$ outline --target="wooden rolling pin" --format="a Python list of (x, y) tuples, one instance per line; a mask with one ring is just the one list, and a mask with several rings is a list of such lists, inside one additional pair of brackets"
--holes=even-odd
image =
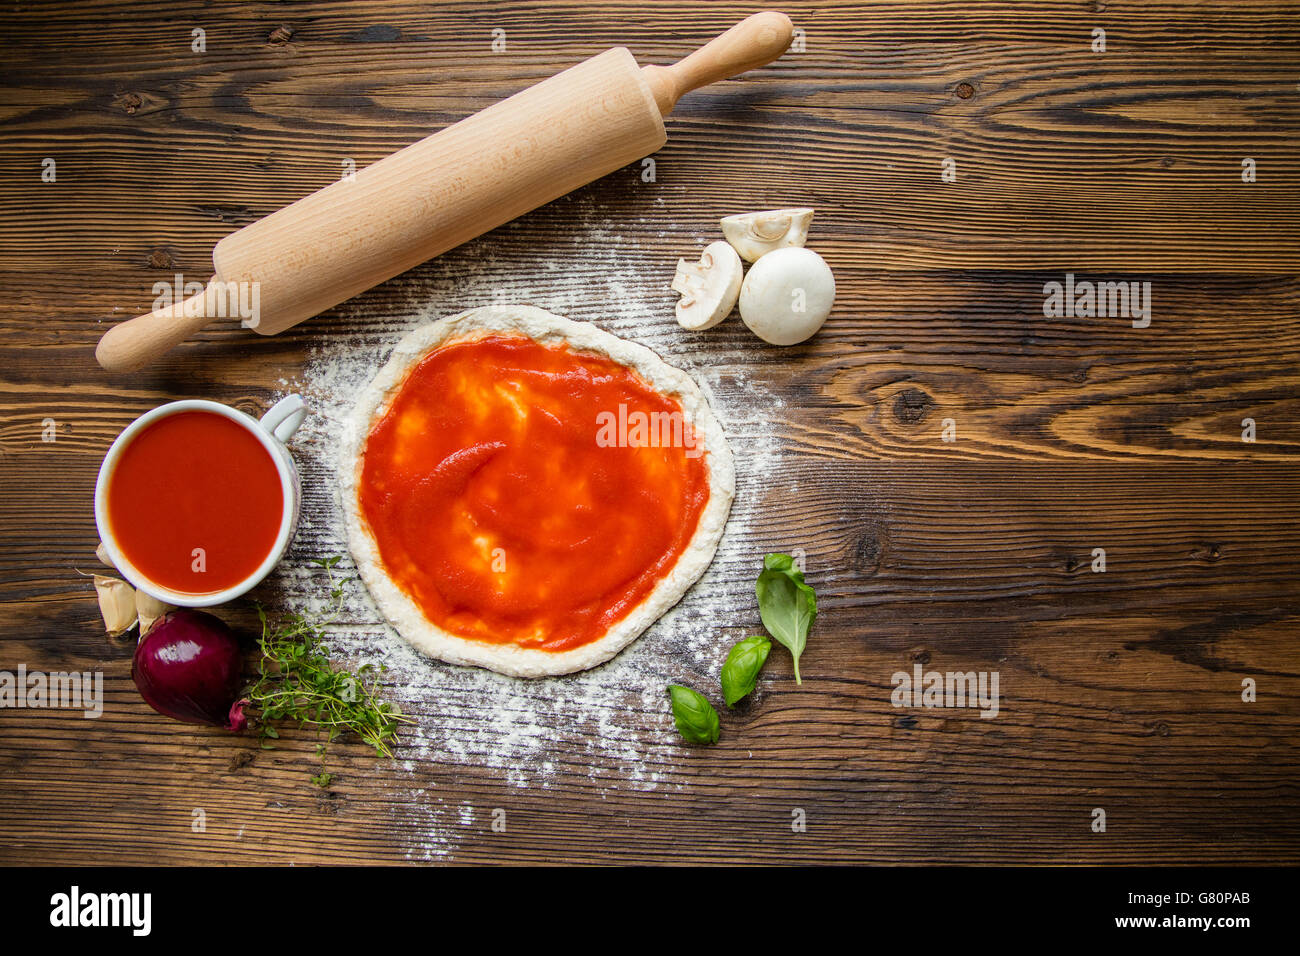
[(228, 297), (235, 284), (257, 283), (259, 315), (242, 323), (265, 335), (276, 334), (440, 254), (661, 148), (667, 139), (663, 120), (683, 93), (773, 61), (787, 49), (793, 33), (789, 18), (778, 12), (762, 12), (749, 17), (672, 67), (639, 66), (627, 48), (611, 49), (481, 111), (223, 238), (213, 250), (214, 276), (206, 290), (172, 306), (117, 324), (102, 337), (95, 354), (102, 367), (116, 373), (142, 367), (219, 317), (238, 317), (237, 300)]

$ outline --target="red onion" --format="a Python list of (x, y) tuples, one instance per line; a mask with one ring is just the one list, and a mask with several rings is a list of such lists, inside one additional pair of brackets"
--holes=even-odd
[(139, 641), (133, 659), (132, 676), (144, 700), (160, 714), (185, 722), (210, 724), (234, 731), (243, 729), (247, 722), (242, 710), (247, 701), (238, 699), (242, 683), (242, 656), (237, 638), (225, 623), (211, 614), (190, 609), (177, 609), (169, 612), (156, 622)]

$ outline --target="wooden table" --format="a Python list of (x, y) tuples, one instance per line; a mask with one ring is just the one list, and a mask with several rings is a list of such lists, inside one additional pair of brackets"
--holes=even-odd
[[(0, 863), (112, 863), (801, 861), (1106, 863), (1299, 862), (1300, 482), (1300, 6), (1285, 2), (788, 2), (804, 46), (770, 67), (688, 96), (675, 112), (651, 182), (638, 163), (273, 340), (217, 325), (148, 371), (113, 378), (96, 368), (92, 348), (109, 323), (150, 309), (154, 281), (208, 276), (211, 246), (225, 234), (411, 141), (609, 46), (625, 43), (644, 62), (670, 62), (753, 9), (717, 4), (53, 3), (0, 13), (4, 79), (0, 183), (0, 670), (102, 670), (108, 703), (98, 721), (67, 710), (0, 710)], [(448, 313), (470, 305), (456, 284), (490, 256), (510, 262), (494, 280), (506, 298), (546, 299), (557, 276), (538, 264), (574, 261), (564, 280), (603, 289), (603, 261), (578, 252), (603, 241), (634, 266), (622, 306), (646, 319), (610, 321), (598, 295), (573, 310), (737, 388), (772, 396), (781, 467), (741, 483), (749, 521), (740, 559), (715, 566), (706, 584), (746, 596), (764, 550), (802, 547), (822, 606), (796, 688), (786, 653), (774, 651), (753, 704), (723, 715), (723, 740), (707, 751), (676, 745), (659, 705), (637, 717), (655, 783), (621, 784), (619, 754), (571, 746), (558, 723), (550, 786), (519, 788), (493, 760), (491, 722), (463, 727), (461, 758), (401, 751), (390, 765), (353, 743), (332, 748), (328, 789), (307, 780), (317, 764), (312, 737), (287, 734), (278, 747), (160, 718), (139, 699), (129, 676), (131, 644), (104, 637), (88, 577), (96, 569), (92, 490), (99, 458), (129, 420), (167, 399), (208, 396), (255, 412), (305, 374), (312, 351), (342, 337), (390, 346), (420, 307)], [(677, 258), (716, 238), (719, 215), (797, 202), (817, 208), (811, 243), (834, 267), (839, 293), (831, 322), (805, 347), (764, 347), (734, 318), (709, 334), (678, 331), (667, 285)], [(1001, 712), (892, 707), (892, 674), (923, 669), (999, 673)], [(1046, 283), (1150, 282), (1151, 316), (1045, 316)], [(662, 672), (716, 693), (716, 659), (661, 640)], [(758, 626), (757, 608), (741, 600), (703, 636), (717, 653)], [(306, 528), (295, 547), (300, 557), (338, 544), (338, 529)], [(308, 473), (308, 505), (330, 494), (328, 474)], [(491, 810), (504, 808), (510, 825), (493, 833)], [(246, 626), (250, 604), (222, 611)], [(438, 839), (420, 831), (437, 809)]]

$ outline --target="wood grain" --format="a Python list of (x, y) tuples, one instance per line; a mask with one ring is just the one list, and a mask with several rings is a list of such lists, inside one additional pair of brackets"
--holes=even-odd
[[(11, 863), (578, 862), (1300, 863), (1300, 660), (1295, 555), (1300, 547), (1300, 119), (1300, 5), (1284, 2), (787, 3), (807, 46), (764, 70), (682, 98), (649, 183), (636, 163), (271, 340), (216, 324), (157, 368), (113, 378), (94, 368), (93, 346), (108, 323), (149, 309), (154, 281), (207, 276), (212, 245), (224, 235), (338, 178), (343, 158), (363, 165), (611, 45), (628, 45), (641, 62), (668, 63), (750, 11), (727, 4), (247, 3), (119, 5), (103, 0), (0, 14), (0, 669), (103, 669), (107, 703), (98, 721), (59, 710), (0, 710), (0, 862)], [(596, 737), (576, 744), (558, 711), (540, 731), (556, 738), (549, 789), (519, 789), (491, 762), (491, 734), (467, 723), (463, 761), (416, 756), (403, 787), (358, 744), (339, 745), (326, 793), (306, 781), (318, 766), (309, 738), (261, 752), (254, 742), (163, 720), (141, 703), (129, 676), (130, 645), (104, 638), (85, 571), (95, 571), (91, 495), (99, 458), (127, 421), (164, 400), (202, 395), (257, 411), (333, 337), (382, 347), (427, 303), (447, 312), (486, 303), (458, 279), (495, 262), (494, 292), (510, 300), (548, 294), (538, 263), (571, 262), (565, 281), (604, 289), (601, 261), (581, 253), (597, 222), (636, 279), (621, 290), (630, 310), (592, 297), (569, 310), (735, 388), (775, 397), (782, 468), (742, 491), (754, 515), (742, 551), (803, 547), (822, 609), (795, 687), (787, 658), (774, 654), (753, 702), (723, 714), (723, 739), (705, 751), (661, 739), (662, 717), (631, 695), (624, 714), (648, 740), (636, 769)], [(737, 320), (689, 337), (671, 319), (675, 259), (715, 238), (720, 215), (792, 202), (817, 207), (810, 244), (834, 267), (839, 292), (831, 323), (809, 344), (783, 350), (759, 344)], [(891, 674), (919, 663), (928, 670), (998, 670), (1004, 696), (1000, 715), (891, 707)], [(1077, 277), (1151, 283), (1152, 322), (1043, 316), (1045, 283)], [(727, 557), (708, 578), (738, 603), (711, 637), (723, 648), (758, 625), (747, 597), (755, 561)], [(716, 668), (667, 642), (664, 674), (711, 688)], [(338, 550), (338, 530), (308, 526), (294, 547), (305, 555)], [(330, 495), (327, 475), (306, 474), (308, 507)], [(190, 52), (192, 27), (207, 30), (207, 53)], [(57, 160), (57, 184), (40, 181), (42, 158)], [(492, 808), (508, 810), (508, 832), (490, 830)], [(1107, 52), (1090, 51), (1092, 28), (1106, 29)], [(1107, 833), (1090, 830), (1095, 807), (1107, 810)], [(807, 833), (791, 832), (793, 809), (807, 812)], [(507, 51), (492, 53), (492, 29), (506, 30)], [(1243, 678), (1259, 685), (1255, 703), (1241, 701)], [(1256, 160), (1257, 181), (1242, 182), (1242, 159)], [(956, 160), (956, 183), (940, 179), (944, 158)], [(56, 421), (57, 442), (40, 441), (44, 420)]]

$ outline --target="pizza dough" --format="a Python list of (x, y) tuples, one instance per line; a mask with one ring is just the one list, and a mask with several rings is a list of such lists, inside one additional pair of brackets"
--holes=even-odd
[[(383, 615), (408, 642), (429, 656), (452, 663), (481, 666), (508, 675), (527, 677), (558, 675), (592, 667), (611, 659), (679, 600), (709, 565), (722, 534), (734, 494), (734, 464), (721, 427), (694, 381), (644, 347), (618, 338), (587, 323), (574, 322), (531, 306), (478, 308), (416, 328), (399, 342), (389, 361), (360, 396), (343, 438), (340, 463), (340, 489), (350, 549), (362, 578)], [(677, 533), (681, 550), (666, 551), (636, 579), (644, 584), (625, 609), (620, 605), (592, 618), (598, 625), (593, 637), (575, 645), (540, 634), (517, 640), (482, 631), (482, 620), (467, 620), (455, 605), (463, 582), (453, 573), (442, 582), (434, 568), (406, 564), (407, 575), (394, 568), (408, 556), (395, 546), (374, 501), (389, 501), (372, 489), (377, 468), (405, 457), (402, 444), (375, 439), (369, 471), (365, 455), (373, 435), (397, 435), (388, 414), (409, 405), (402, 386), (417, 379), (431, 355), (444, 360), (468, 342), (483, 350), (498, 343), (547, 346), (600, 369), (611, 367), (651, 395), (679, 408), (695, 439), (683, 456), (702, 459), (708, 495), (693, 497), (696, 525), (687, 539), (685, 517)], [(650, 547), (644, 541), (630, 540), (617, 547), (620, 526), (592, 529), (605, 550), (588, 554), (575, 547), (575, 558), (603, 571), (603, 555), (618, 556)], [(477, 540), (487, 554), (491, 550), (472, 525), (474, 514), (445, 515), (439, 509), (419, 509), (419, 521), (432, 521), (440, 533), (451, 520), (463, 527), (458, 540)], [(543, 475), (567, 459), (561, 450), (535, 443), (508, 449), (515, 459), (541, 462)], [(588, 475), (551, 475), (559, 490), (582, 486)], [(554, 520), (571, 527), (574, 517), (561, 502)], [(479, 450), (457, 449), (429, 471)], [(520, 418), (546, 413), (519, 402)], [(484, 442), (489, 454), (510, 442)], [(547, 521), (539, 519), (529, 533), (538, 536)], [(592, 446), (601, 444), (591, 421)], [(629, 514), (642, 507), (629, 497)], [(665, 461), (678, 451), (659, 451)], [(579, 369), (584, 383), (593, 373)], [(427, 409), (433, 396), (420, 396)], [(394, 567), (385, 564), (385, 550)]]

